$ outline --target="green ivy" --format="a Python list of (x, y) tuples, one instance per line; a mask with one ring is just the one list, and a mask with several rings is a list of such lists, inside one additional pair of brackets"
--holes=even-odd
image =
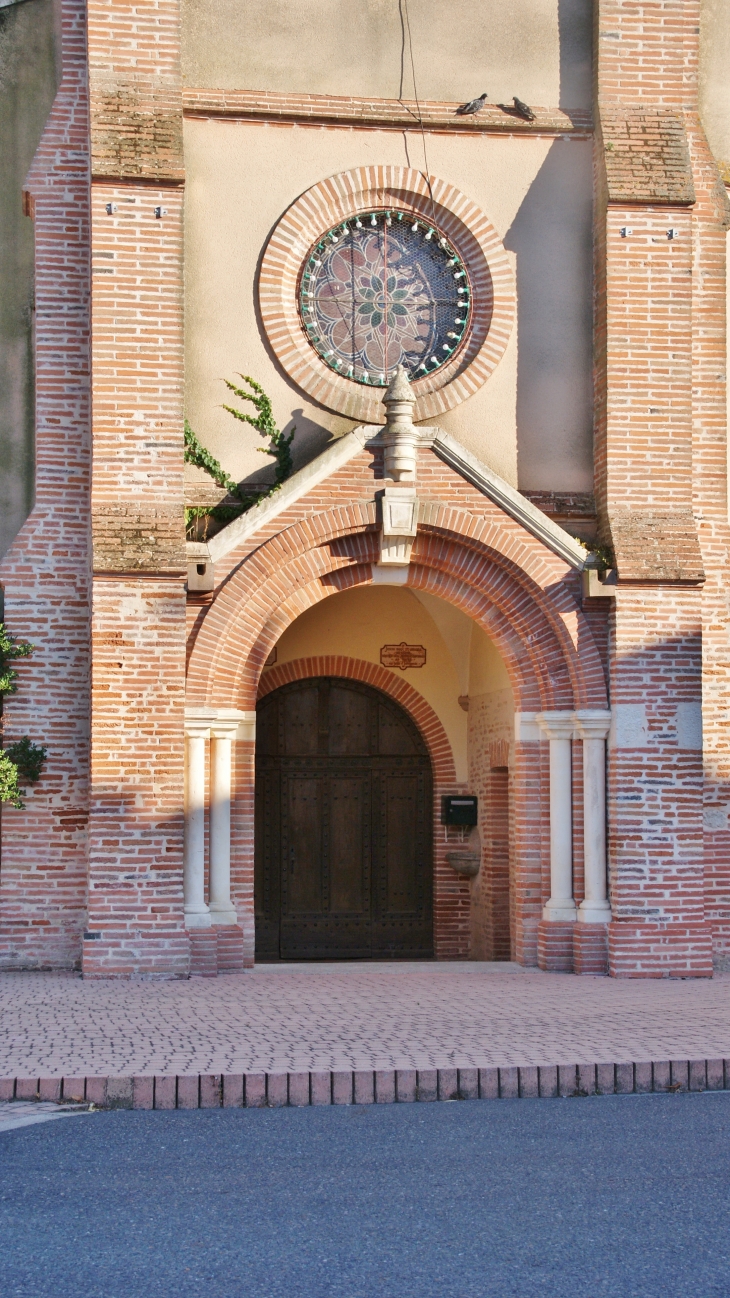
[(6, 753), (0, 750), (0, 804), (7, 803), (19, 809), (24, 807), (19, 788), (19, 771), (17, 766)]
[(250, 386), (253, 391), (247, 392), (225, 379), (226, 386), (240, 399), (251, 402), (258, 412), (256, 417), (226, 405), (222, 407), (240, 421), (248, 423), (263, 436), (269, 439), (270, 446), (258, 448), (261, 453), (272, 455), (276, 461), (275, 482), (272, 491), (277, 489), (292, 471), (293, 463), (290, 447), (294, 437), (295, 428), (287, 436), (278, 428), (273, 418), (271, 402), (260, 385), (249, 376), (239, 375), (242, 380)]
[(25, 735), (7, 748), (6, 754), (16, 766), (21, 780), (27, 783), (34, 784), (39, 780), (47, 752), (45, 747), (34, 743), (29, 736)]
[(243, 492), (215, 458), (202, 444), (186, 419), (184, 425), (185, 460), (206, 472), (218, 486), (224, 489), (239, 503), (235, 505), (197, 506), (186, 507), (185, 513), (186, 529), (199, 518), (225, 523), (245, 512), (260, 501), (273, 494), (292, 472), (293, 462), (290, 448), (294, 437), (295, 428), (287, 435), (280, 430), (274, 421), (271, 402), (261, 386), (253, 379), (243, 375), (238, 375), (253, 391), (248, 392), (225, 379), (226, 387), (241, 399), (251, 402), (257, 410), (256, 417), (226, 405), (222, 407), (239, 420), (249, 424), (268, 440), (269, 446), (256, 448), (275, 459), (275, 482), (264, 492), (252, 494)]
[[(7, 803), (21, 810), (25, 805), (22, 800), (20, 782), (36, 783), (40, 777), (46, 754), (46, 748), (36, 744), (26, 735), (5, 750), (0, 747), (0, 803)], [(16, 693), (18, 674), (12, 663), (18, 659), (28, 657), (34, 650), (34, 646), (26, 641), (18, 641), (8, 633), (4, 623), (0, 622), (0, 716), (4, 697)]]
[(15, 693), (17, 688), (17, 672), (12, 665), (14, 660), (27, 657), (33, 652), (35, 646), (25, 641), (16, 641), (15, 637), (7, 633), (4, 623), (0, 621), (0, 698), (5, 695)]

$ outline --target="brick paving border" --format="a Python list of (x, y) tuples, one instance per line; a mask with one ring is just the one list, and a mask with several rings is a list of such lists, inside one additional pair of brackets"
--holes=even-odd
[(730, 1058), (537, 1066), (410, 1070), (358, 1070), (232, 1074), (154, 1075), (123, 1077), (14, 1078), (0, 1081), (0, 1101), (24, 1100), (83, 1102), (110, 1109), (172, 1109), (310, 1106), (531, 1098), (565, 1098), (594, 1095), (693, 1092), (730, 1090)]

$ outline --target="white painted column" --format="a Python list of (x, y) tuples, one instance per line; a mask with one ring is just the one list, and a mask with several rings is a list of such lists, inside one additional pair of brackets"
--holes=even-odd
[(549, 712), (536, 715), (535, 720), (549, 740), (550, 750), (550, 836), (551, 896), (543, 910), (543, 919), (551, 921), (572, 921), (576, 919), (576, 909), (573, 897), (572, 872), (572, 777), (571, 744), (574, 727), (574, 712)]
[(578, 910), (578, 920), (585, 923), (609, 923), (612, 917), (607, 895), (606, 832), (606, 740), (612, 715), (607, 711), (586, 711), (575, 712), (575, 729), (583, 740), (584, 835), (585, 898)]
[(230, 894), (231, 838), (231, 791), (232, 745), (237, 733), (239, 722), (235, 719), (222, 719), (218, 718), (211, 726), (210, 765), (210, 819), (209, 823), (210, 845), (210, 879), (209, 902), (211, 922), (216, 925), (236, 925), (237, 918)]
[(184, 852), (184, 911), (186, 927), (208, 927), (211, 923), (209, 909), (205, 902), (205, 854), (204, 831), (205, 801), (205, 743), (210, 731), (204, 723), (196, 723), (186, 719), (185, 736), (185, 829)]

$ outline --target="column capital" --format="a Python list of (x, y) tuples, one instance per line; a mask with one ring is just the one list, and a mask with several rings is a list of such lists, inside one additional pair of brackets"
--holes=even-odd
[(575, 726), (575, 713), (571, 711), (552, 711), (535, 714), (535, 722), (549, 739), (564, 740), (572, 739)]
[(250, 740), (255, 740), (256, 712), (226, 707), (217, 707), (210, 705), (188, 705), (185, 709), (185, 735), (207, 738)]
[(186, 737), (209, 738), (210, 726), (216, 716), (216, 710), (210, 707), (202, 706), (190, 707), (186, 705), (184, 719), (184, 728)]
[(578, 737), (585, 739), (604, 739), (609, 732), (611, 721), (611, 712), (607, 710), (599, 710), (579, 710), (575, 712), (575, 727)]

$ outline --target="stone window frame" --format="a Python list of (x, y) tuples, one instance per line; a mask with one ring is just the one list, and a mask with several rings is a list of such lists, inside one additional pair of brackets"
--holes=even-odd
[(331, 176), (308, 189), (290, 206), (273, 229), (262, 259), (258, 285), (258, 297), (263, 326), (276, 358), (290, 378), (317, 404), (362, 423), (383, 423), (382, 388), (355, 383), (331, 370), (312, 348), (303, 331), (298, 308), (298, 285), (302, 266), (313, 245), (330, 228), (357, 214), (390, 208), (407, 210), (433, 225), (435, 210), (438, 227), (467, 265), (472, 292), (472, 313), (468, 336), (451, 361), (429, 375), (413, 381), (416, 421), (435, 417), (467, 400), (485, 383), (504, 355), (515, 323), (516, 291), (513, 263), (492, 223), (476, 204), (450, 183), (431, 176), (429, 185), (423, 173), (403, 166), (360, 167)]

